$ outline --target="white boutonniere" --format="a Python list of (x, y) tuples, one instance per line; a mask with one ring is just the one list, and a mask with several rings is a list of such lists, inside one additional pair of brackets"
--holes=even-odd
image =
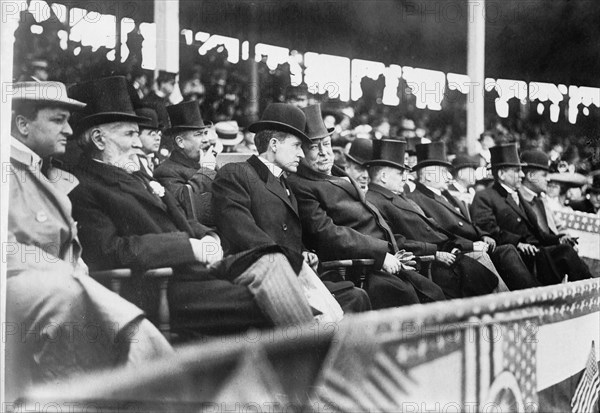
[(165, 194), (165, 189), (159, 182), (155, 181), (151, 181), (150, 180), (149, 185), (153, 193), (154, 194), (162, 198)]

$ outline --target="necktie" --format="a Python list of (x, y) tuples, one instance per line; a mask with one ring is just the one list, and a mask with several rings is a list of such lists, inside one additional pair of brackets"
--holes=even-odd
[(283, 172), (279, 179), (279, 181), (284, 190), (288, 197), (290, 197), (291, 194), (289, 188), (288, 190), (287, 181)]

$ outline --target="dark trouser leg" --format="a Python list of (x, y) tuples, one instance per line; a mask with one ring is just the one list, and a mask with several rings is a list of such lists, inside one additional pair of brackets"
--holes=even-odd
[(368, 295), (366, 291), (359, 288), (354, 287), (344, 291), (333, 293), (334, 297), (345, 313), (355, 313), (369, 311), (371, 310), (371, 303)]
[(517, 249), (512, 245), (497, 246), (493, 252), (488, 252), (500, 275), (510, 290), (516, 290), (537, 287), (541, 285), (528, 269), (521, 257)]
[(495, 274), (474, 259), (460, 254), (453, 265), (449, 267), (435, 261), (432, 266), (432, 277), (434, 282), (439, 285), (446, 296), (451, 299), (482, 295), (492, 293), (498, 285), (498, 280)]
[(546, 285), (560, 283), (565, 273), (569, 275), (569, 281), (576, 281), (586, 279), (593, 278), (592, 274), (587, 266), (581, 259), (576, 252), (570, 245), (562, 244), (554, 246), (542, 247), (536, 256), (537, 274), (539, 280)]

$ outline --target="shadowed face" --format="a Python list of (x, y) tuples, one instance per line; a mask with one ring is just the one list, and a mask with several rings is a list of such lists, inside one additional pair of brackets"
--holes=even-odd
[(186, 156), (194, 161), (199, 162), (201, 157), (201, 151), (205, 148), (210, 146), (209, 135), (209, 128), (198, 130), (190, 130), (179, 133), (176, 139), (176, 144)]
[(538, 194), (542, 192), (547, 192), (548, 188), (548, 184), (547, 177), (548, 173), (544, 170), (534, 170), (532, 171), (528, 171), (526, 176), (530, 187), (534, 192)]
[(161, 141), (161, 134), (160, 130), (148, 129), (145, 128), (140, 131), (140, 138), (142, 145), (142, 149), (144, 153), (148, 155), (150, 154), (157, 153), (159, 149)]
[(345, 168), (345, 172), (358, 183), (363, 190), (368, 190), (369, 177), (367, 168), (358, 164), (347, 158), (347, 164)]
[(328, 135), (327, 137), (313, 140), (311, 145), (304, 145), (303, 148), (305, 157), (304, 160), (305, 165), (314, 171), (330, 175), (333, 165), (334, 155), (331, 143), (331, 139)]

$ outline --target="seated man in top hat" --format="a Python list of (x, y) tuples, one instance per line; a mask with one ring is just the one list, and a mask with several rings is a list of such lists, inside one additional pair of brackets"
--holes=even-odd
[(408, 196), (425, 212), (428, 217), (432, 218), (447, 231), (464, 240), (463, 245), (459, 248), (463, 254), (469, 255), (488, 267), (492, 272), (500, 276), (510, 290), (534, 287), (539, 285), (520, 258), (517, 250), (512, 246), (496, 246), (496, 241), (487, 233), (483, 231), (471, 221), (469, 213), (465, 205), (449, 193), (447, 187), (450, 176), (450, 164), (446, 159), (446, 151), (444, 142), (417, 145), (418, 162), (415, 168), (418, 179), (415, 190)]
[(213, 222), (210, 213), (212, 195), (211, 185), (216, 174), (214, 170), (201, 166), (201, 161), (204, 155), (203, 149), (208, 144), (210, 123), (205, 124), (201, 116), (200, 109), (197, 101), (191, 100), (167, 107), (170, 120), (170, 127), (164, 131), (165, 138), (173, 149), (169, 157), (156, 170), (153, 176), (173, 194), (186, 213), (189, 218), (193, 218), (192, 209), (188, 204), (190, 202), (194, 203), (194, 209), (202, 213), (196, 218), (205, 224), (209, 225)]
[(333, 165), (333, 154), (330, 135), (333, 131), (325, 128), (320, 114), (316, 115), (312, 111), (307, 113), (307, 121), (306, 132), (312, 143), (303, 145), (304, 157), (300, 163), (297, 174), (290, 176), (289, 183), (298, 200), (304, 243), (310, 249), (314, 250), (321, 260), (354, 259), (375, 259), (374, 270), (368, 275), (366, 289), (374, 309), (441, 300), (446, 299), (440, 288), (425, 277), (410, 269), (401, 261), (402, 255), (398, 250), (394, 236), (376, 208), (366, 200), (363, 192), (355, 181), (351, 179), (339, 168)]
[[(249, 130), (256, 133), (255, 140), (260, 156), (253, 156), (245, 162), (228, 164), (219, 170), (213, 186), (214, 198), (213, 211), (219, 231), (228, 245), (228, 250), (235, 253), (260, 245), (278, 245), (304, 257), (302, 270), (313, 271), (310, 267), (316, 268), (318, 260), (315, 254), (306, 250), (302, 242), (302, 231), (296, 198), (286, 185), (286, 175), (296, 173), (300, 159), (304, 157), (301, 146), (302, 142), (311, 143), (305, 133), (305, 116), (302, 110), (290, 104), (275, 103), (266, 107), (261, 120), (249, 126)], [(364, 291), (346, 284), (326, 282), (327, 287), (334, 293), (337, 300), (346, 312), (367, 311), (370, 307), (370, 303)], [(319, 110), (319, 105), (305, 109)]]
[(515, 143), (490, 147), (492, 171), (495, 181), (491, 187), (477, 193), (471, 207), (471, 214), (475, 223), (494, 238), (499, 245), (514, 245), (531, 272), (535, 272), (538, 279), (544, 285), (560, 283), (566, 273), (571, 281), (592, 278), (588, 267), (584, 264), (570, 245), (559, 243), (558, 237), (547, 234), (539, 226), (534, 212), (526, 201), (518, 193), (524, 175), (521, 168), (526, 165), (520, 161)]
[(142, 150), (143, 154), (139, 156), (140, 166), (143, 171), (151, 177), (153, 176), (155, 167), (158, 160), (156, 156), (160, 148), (162, 134), (161, 130), (164, 126), (158, 123), (158, 116), (155, 110), (150, 108), (140, 108), (135, 110), (136, 114), (140, 117), (150, 119), (147, 121), (142, 121), (138, 123), (140, 140), (142, 144)]
[(548, 185), (547, 177), (549, 172), (550, 158), (544, 152), (537, 150), (528, 150), (521, 153), (521, 161), (527, 165), (522, 168), (524, 175), (521, 185), (518, 190), (520, 197), (526, 201), (534, 212), (539, 226), (544, 233), (556, 236), (561, 244), (569, 244), (575, 248), (577, 243), (575, 239), (564, 233), (560, 233), (554, 218), (554, 214), (550, 207), (546, 198), (546, 193)]
[(433, 281), (440, 286), (448, 298), (459, 298), (490, 293), (496, 290), (499, 280), (488, 270), (472, 258), (462, 255), (456, 255), (453, 251), (473, 243), (467, 240), (457, 237), (442, 228), (432, 219), (428, 218), (420, 208), (403, 194), (408, 168), (404, 161), (406, 141), (384, 140), (374, 142), (373, 160), (369, 161), (369, 171), (371, 178), (367, 199), (377, 207), (395, 235), (399, 246), (420, 255), (436, 255), (431, 270)]
[(346, 174), (357, 182), (365, 194), (368, 189), (369, 179), (368, 171), (365, 163), (369, 160), (372, 152), (373, 142), (371, 139), (361, 138), (357, 138), (352, 143), (348, 152), (345, 156), (346, 164), (344, 169)]
[[(89, 277), (86, 265), (80, 257), (81, 252), (76, 225), (71, 216), (71, 204), (67, 195), (79, 183), (74, 176), (57, 168), (49, 159), (64, 152), (72, 131), (69, 124), (70, 112), (84, 107), (85, 103), (68, 98), (65, 86), (58, 82), (22, 82), (13, 84), (11, 158), (7, 173), (9, 191), (8, 228), (6, 297), (7, 301), (6, 326), (3, 336), (6, 340), (6, 400), (13, 400), (33, 382), (51, 381), (57, 383), (73, 375), (113, 367), (119, 364), (144, 364), (146, 359), (171, 353), (171, 349), (162, 335), (144, 318), (141, 310), (116, 295)], [(86, 332), (91, 327), (97, 335), (97, 340), (90, 340)]]
[[(141, 270), (160, 267), (172, 267), (176, 272), (169, 285), (169, 299), (172, 329), (182, 335), (231, 333), (249, 328), (303, 323), (313, 320), (313, 314), (296, 275), (283, 254), (275, 248), (260, 248), (223, 259), (219, 236), (211, 229), (193, 220), (187, 220), (172, 194), (143, 174), (137, 173), (135, 158), (140, 152), (137, 123), (143, 120), (134, 114), (127, 92), (125, 78), (111, 77), (75, 85), (68, 93), (88, 103), (77, 124), (77, 138), (84, 154), (75, 172), (81, 183), (70, 195), (73, 205), (73, 217), (79, 221), (81, 240), (84, 247), (84, 258), (92, 269), (132, 268)], [(123, 295), (137, 301), (153, 295), (149, 280), (136, 280), (142, 285), (131, 285), (129, 291), (123, 286)], [(142, 308), (152, 310), (152, 302)]]

